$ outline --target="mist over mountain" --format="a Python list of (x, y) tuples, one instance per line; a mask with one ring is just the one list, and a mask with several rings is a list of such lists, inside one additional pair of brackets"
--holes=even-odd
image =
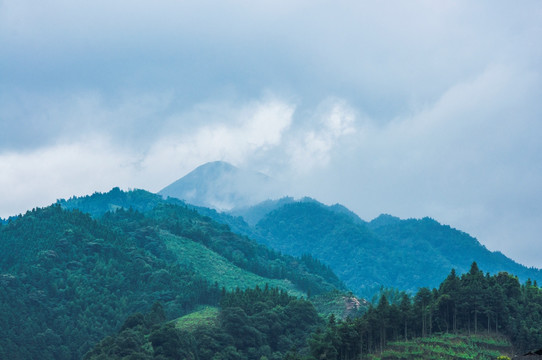
[(213, 208), (219, 210), (230, 210), (234, 208), (252, 205), (277, 195), (277, 183), (272, 178), (261, 173), (239, 168), (221, 160), (201, 165), (191, 172), (158, 192), (162, 196), (175, 198), (183, 200), (193, 205)]
[(198, 211), (220, 222), (228, 224), (233, 231), (246, 236), (283, 253), (295, 256), (309, 254), (329, 266), (346, 285), (358, 295), (370, 298), (382, 287), (399, 289), (414, 292), (421, 287), (434, 287), (454, 268), (459, 274), (467, 272), (474, 260), (489, 273), (496, 274), (502, 271), (517, 275), (522, 282), (528, 279), (542, 281), (542, 271), (534, 268), (528, 268), (512, 260), (500, 252), (492, 252), (467, 233), (441, 224), (430, 218), (404, 220), (390, 215), (384, 214), (368, 222), (341, 204), (328, 206), (308, 197), (297, 199), (286, 197), (272, 199), (269, 195), (264, 201), (253, 203), (256, 199), (270, 193), (265, 191), (272, 180), (262, 174), (239, 169), (225, 162), (211, 162), (203, 165), (161, 191), (161, 195), (182, 199), (192, 204), (201, 206)]
[(542, 348), (542, 77), (542, 1), (426, 1), (305, 1), (62, 1), (0, 0), (0, 360), (352, 360), (519, 359)]

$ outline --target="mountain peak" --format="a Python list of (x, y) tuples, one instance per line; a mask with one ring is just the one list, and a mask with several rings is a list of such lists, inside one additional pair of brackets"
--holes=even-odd
[(183, 177), (158, 192), (162, 195), (180, 199), (194, 205), (208, 207), (223, 211), (245, 206), (249, 206), (271, 197), (276, 187), (274, 180), (263, 173), (237, 167), (224, 161), (213, 161), (201, 165)]
[(372, 228), (376, 228), (400, 223), (401, 219), (397, 217), (387, 214), (381, 214), (376, 218), (371, 221), (369, 223)]
[(239, 170), (238, 168), (231, 164), (227, 162), (223, 161), (211, 161), (213, 162), (208, 162), (199, 166), (194, 170), (190, 173), (196, 172), (205, 171), (220, 171), (231, 172)]

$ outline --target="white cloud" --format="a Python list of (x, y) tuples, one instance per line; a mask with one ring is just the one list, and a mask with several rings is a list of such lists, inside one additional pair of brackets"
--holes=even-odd
[[(304, 189), (323, 201), (344, 203), (366, 219), (370, 219), (384, 212), (407, 218), (429, 216), (477, 236), (481, 242), (493, 250), (500, 250), (532, 265), (541, 266), (527, 249), (534, 241), (522, 243), (530, 245), (519, 246), (510, 241), (515, 232), (515, 224), (521, 224), (527, 237), (536, 238), (534, 228), (540, 233), (542, 226), (535, 221), (542, 213), (542, 193), (539, 188), (542, 178), (542, 173), (536, 165), (542, 163), (542, 144), (539, 139), (542, 132), (542, 109), (529, 106), (541, 92), (539, 75), (531, 71), (499, 65), (491, 65), (479, 75), (452, 87), (433, 103), (409, 115), (398, 117), (384, 124), (369, 118), (357, 122), (356, 145), (349, 141), (347, 150), (340, 141), (337, 146), (342, 149), (326, 159), (328, 166), (307, 173)], [(326, 146), (314, 147), (321, 150)], [(310, 140), (319, 139), (313, 135)]]
[[(73, 95), (65, 102), (42, 103), (44, 112), (38, 115), (59, 120), (63, 126), (53, 128), (57, 133), (55, 141), (24, 152), (0, 151), (0, 196), (3, 200), (0, 209), (0, 217), (6, 217), (36, 206), (45, 206), (59, 198), (88, 194), (97, 191), (106, 191), (115, 186), (126, 188), (141, 188), (157, 191), (206, 161), (224, 160), (240, 166), (258, 156), (262, 156), (280, 146), (284, 135), (292, 123), (295, 106), (285, 101), (269, 97), (239, 105), (231, 104), (199, 104), (190, 112), (175, 114), (165, 121), (144, 123), (148, 119), (161, 112), (170, 101), (163, 102), (156, 98), (138, 97), (129, 101), (123, 101), (112, 106), (105, 103), (101, 96), (87, 95)], [(152, 128), (153, 133), (145, 141), (141, 142), (137, 133)], [(206, 115), (210, 117), (207, 121), (192, 123), (192, 119), (200, 119)], [(37, 120), (38, 124), (46, 129), (47, 122)], [(75, 118), (79, 121), (70, 125), (70, 120)], [(63, 105), (65, 112), (59, 111)]]
[(0, 205), (0, 217), (12, 216), (38, 206), (46, 206), (61, 198), (90, 194), (96, 191), (106, 191), (115, 186), (129, 187), (136, 174), (131, 164), (133, 160), (132, 156), (112, 147), (108, 142), (96, 138), (83, 143), (65, 144), (53, 146), (23, 153), (0, 153), (0, 197), (2, 201)]
[[(243, 165), (259, 153), (268, 151), (273, 149), (281, 144), (283, 135), (290, 127), (295, 108), (292, 104), (276, 99), (255, 101), (241, 106), (237, 109), (232, 109), (231, 105), (214, 107), (211, 116), (214, 120), (206, 122), (189, 132), (180, 131), (163, 138), (151, 148), (142, 163), (147, 172), (161, 178), (165, 179), (161, 186), (167, 185), (194, 168), (208, 161), (223, 160), (238, 165)], [(204, 105), (195, 108), (196, 114), (192, 113), (184, 115), (189, 118), (200, 117), (198, 109), (203, 108), (210, 109)], [(178, 121), (182, 121), (183, 115), (179, 115)]]
[(308, 123), (307, 128), (303, 128), (290, 136), (287, 146), (285, 147), (286, 157), (289, 161), (289, 166), (294, 173), (308, 173), (316, 168), (320, 169), (328, 166), (334, 149), (345, 137), (356, 133), (356, 113), (344, 100), (336, 99), (328, 99), (320, 105), (314, 114), (309, 114), (307, 119), (303, 120)]

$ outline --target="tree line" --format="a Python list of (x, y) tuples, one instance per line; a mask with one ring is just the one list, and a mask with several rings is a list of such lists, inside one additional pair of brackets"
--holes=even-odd
[(462, 333), (475, 334), (486, 333), (507, 335), (518, 350), (526, 350), (538, 347), (542, 344), (542, 291), (535, 282), (528, 280), (523, 286), (515, 276), (502, 272), (496, 275), (484, 274), (474, 261), (469, 272), (458, 277), (454, 269), (437, 289), (420, 288), (412, 297), (403, 292), (391, 302), (384, 291), (374, 305), (360, 318), (337, 321), (332, 316), (325, 327), (318, 330), (309, 340), (311, 353), (314, 358), (339, 359), (357, 359), (371, 353), (381, 351), (389, 341), (404, 340), (428, 336), (437, 333)]
[(460, 276), (453, 270), (437, 289), (422, 288), (412, 296), (403, 292), (384, 290), (367, 312), (360, 317), (341, 320), (332, 315), (325, 321), (318, 314), (310, 301), (293, 297), (281, 290), (273, 288), (222, 291), (218, 316), (213, 324), (199, 326), (192, 330), (176, 327), (173, 322), (152, 323), (145, 320), (150, 316), (138, 314), (129, 318), (119, 334), (106, 339), (85, 356), (85, 360), (110, 359), (175, 359), (180, 358), (205, 360), (218, 359), (264, 360), (272, 359), (301, 360), (349, 360), (370, 358), (372, 354), (383, 351), (389, 341), (406, 340), (446, 333), (467, 334), (499, 334), (509, 337), (518, 351), (539, 347), (542, 340), (542, 291), (535, 282), (528, 281), (522, 285), (515, 276), (503, 272), (495, 275), (484, 274), (474, 262), (469, 272)]
[(288, 295), (285, 291), (267, 287), (263, 289), (259, 288), (242, 290), (238, 289), (230, 292), (223, 289), (220, 304), (220, 312), (212, 324), (204, 324), (189, 330), (178, 326), (173, 322), (164, 321), (160, 304), (155, 304), (149, 314), (134, 314), (127, 319), (118, 334), (106, 338), (84, 356), (84, 360), (123, 359), (155, 360), (178, 359), (221, 360), (277, 360), (297, 356), (300, 352), (308, 354), (307, 338), (319, 326), (324, 324), (310, 301)]

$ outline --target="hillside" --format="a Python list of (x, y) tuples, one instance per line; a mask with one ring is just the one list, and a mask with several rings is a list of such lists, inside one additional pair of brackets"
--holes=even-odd
[(122, 191), (116, 188), (105, 194), (98, 193), (88, 196), (58, 201), (63, 208), (80, 210), (91, 214), (96, 218), (100, 218), (111, 209), (134, 209), (143, 212), (146, 219), (153, 219), (157, 226), (173, 234), (193, 240), (202, 244), (242, 269), (273, 279), (277, 278), (288, 280), (304, 291), (316, 294), (334, 289), (346, 290), (346, 287), (329, 268), (310, 256), (293, 257), (288, 255), (283, 255), (257, 243), (249, 237), (236, 235), (225, 221), (213, 221), (210, 216), (220, 219), (224, 217), (243, 228), (247, 229), (246, 224), (239, 218), (235, 219), (211, 209), (192, 206), (173, 198), (163, 199), (158, 195), (142, 190)]
[(458, 273), (466, 273), (474, 260), (491, 275), (503, 271), (515, 274), (523, 281), (530, 279), (542, 282), (542, 271), (520, 265), (498, 252), (490, 252), (474, 238), (463, 232), (441, 224), (430, 218), (402, 220), (385, 214), (369, 222), (365, 222), (347, 209), (339, 205), (327, 206), (310, 199), (295, 201), (288, 198), (283, 201), (268, 202), (234, 213), (247, 217), (253, 225), (236, 218), (222, 215), (219, 220), (231, 224), (239, 233), (244, 233), (276, 250), (295, 256), (309, 254), (328, 265), (350, 289), (359, 295), (369, 298), (383, 286), (413, 292), (422, 286), (435, 287), (454, 267)]
[(103, 340), (84, 356), (84, 360), (115, 359), (139, 359), (143, 360), (160, 359), (192, 359), (205, 360), (228, 359), (234, 360), (267, 359), (278, 360), (292, 358), (293, 352), (301, 351), (308, 354), (307, 339), (323, 322), (310, 302), (302, 299), (298, 299), (278, 290), (266, 287), (224, 293), (220, 303), (220, 309), (213, 307), (205, 307), (190, 314), (171, 321), (149, 322), (150, 314), (134, 314), (127, 320), (118, 333)]
[[(162, 247), (160, 238), (152, 231), (144, 232), (135, 226), (132, 234), (104, 225), (79, 212), (64, 211), (58, 205), (42, 209), (36, 209), (2, 227), (0, 231), (0, 281), (2, 285), (0, 289), (0, 359), (80, 359), (89, 347), (119, 327), (129, 314), (142, 310), (147, 311), (155, 301), (163, 302), (167, 314), (188, 312), (197, 303), (216, 303), (220, 294), (220, 289), (210, 284), (200, 275), (187, 268), (171, 263), (167, 257), (172, 255)], [(144, 234), (146, 246), (140, 246)]]
[(152, 322), (157, 312), (154, 307), (150, 314), (134, 314), (128, 318), (119, 333), (105, 339), (85, 356), (85, 360), (112, 359), (198, 359), (202, 360), (225, 359), (271, 359), (306, 360), (331, 359), (496, 359), (503, 355), (521, 354), (538, 347), (542, 338), (542, 324), (539, 310), (542, 305), (542, 291), (535, 283), (529, 282), (521, 285), (516, 277), (503, 273), (493, 276), (485, 275), (474, 262), (468, 273), (458, 277), (453, 270), (436, 289), (421, 288), (413, 297), (403, 292), (397, 302), (389, 302), (385, 294), (363, 314), (341, 320), (330, 314), (326, 321), (319, 317), (312, 303), (288, 295), (279, 289), (261, 288), (224, 292), (218, 307), (202, 307), (187, 315), (171, 321)]
[(398, 341), (389, 343), (383, 351), (370, 356), (370, 360), (391, 360), (398, 359), (407, 360), (442, 359), (459, 360), (463, 359), (468, 360), (492, 360), (496, 359), (500, 356), (511, 358), (513, 355), (513, 348), (511, 343), (504, 337), (495, 334), (489, 335), (466, 335), (444, 334), (435, 336), (407, 341)]
[[(522, 282), (531, 279), (542, 282), (542, 270), (522, 266), (499, 252), (491, 252), (470, 235), (429, 218), (404, 220), (388, 215), (382, 215), (368, 222), (361, 219), (354, 213), (342, 205), (326, 206), (313, 199), (307, 198), (296, 200), (288, 196), (277, 200), (267, 200), (250, 206), (242, 201), (231, 201), (235, 206), (227, 212), (221, 212), (224, 208), (207, 201), (205, 207), (197, 207), (198, 203), (190, 204), (199, 212), (229, 226), (232, 231), (244, 235), (280, 252), (294, 256), (311, 255), (330, 267), (348, 287), (358, 295), (370, 298), (384, 287), (395, 288), (412, 292), (421, 287), (434, 287), (453, 267), (459, 274), (466, 273), (474, 260), (493, 275), (503, 271), (517, 275)], [(239, 198), (245, 190), (242, 186), (255, 176), (240, 176), (241, 170), (225, 162), (215, 162), (203, 165), (177, 182), (185, 189), (191, 188), (190, 193), (212, 193), (219, 197), (232, 199)], [(179, 192), (168, 192), (170, 202), (182, 197)], [(252, 186), (246, 186), (246, 194), (250, 194)], [(263, 177), (255, 177), (260, 179), (254, 183), (263, 184)], [(233, 178), (236, 186), (230, 185)]]
[[(149, 311), (154, 303), (160, 302), (166, 319), (176, 318), (190, 312), (200, 305), (217, 305), (223, 288), (231, 289), (270, 285), (296, 296), (310, 292), (314, 294), (345, 287), (328, 268), (311, 258), (300, 259), (281, 255), (245, 237), (233, 234), (227, 226), (215, 222), (184, 205), (163, 201), (160, 196), (140, 190), (128, 192), (113, 189), (110, 193), (70, 199), (42, 209), (35, 209), (0, 226), (0, 335), (0, 358), (21, 359), (80, 359), (86, 351), (106, 335), (118, 330), (130, 314)], [(87, 210), (93, 217), (75, 208)]]

